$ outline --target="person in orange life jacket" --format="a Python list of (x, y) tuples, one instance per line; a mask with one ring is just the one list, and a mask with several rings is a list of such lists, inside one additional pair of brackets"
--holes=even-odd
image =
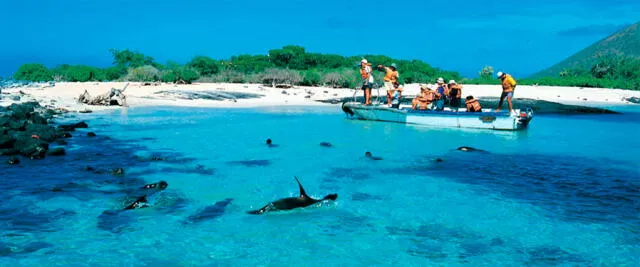
[(440, 77), (440, 78), (437, 79), (436, 91), (435, 92), (436, 94), (435, 109), (440, 111), (444, 109), (446, 94), (449, 90), (446, 84), (444, 84), (444, 79)]
[(371, 65), (366, 59), (362, 59), (361, 64), (360, 73), (363, 80), (363, 83), (362, 88), (364, 92), (365, 101), (364, 105), (371, 105), (371, 95), (372, 87), (374, 82)]
[(503, 102), (506, 97), (508, 105), (510, 113), (510, 114), (514, 114), (512, 102), (512, 99), (516, 85), (516, 82), (514, 78), (510, 75), (506, 73), (500, 72), (498, 72), (497, 75), (500, 80), (501, 78), (502, 84), (503, 92), (502, 92), (498, 106), (495, 111), (498, 112), (502, 109)]
[(377, 65), (378, 69), (381, 69), (385, 71), (384, 84), (385, 87), (387, 91), (387, 104), (390, 105), (392, 104), (392, 92), (394, 88), (393, 84), (398, 81), (399, 75), (396, 64), (392, 62), (391, 66), (387, 67), (382, 65)]
[(476, 99), (472, 96), (467, 96), (465, 101), (467, 109), (467, 112), (482, 112), (481, 110), (481, 106), (478, 100)]
[(431, 109), (432, 102), (434, 99), (434, 93), (432, 90), (430, 85), (426, 86), (422, 85), (420, 88), (421, 91), (420, 94), (415, 97), (412, 101), (412, 109), (414, 110), (418, 108), (421, 110)]
[(457, 111), (460, 106), (461, 102), (461, 95), (462, 85), (457, 84), (454, 80), (450, 80), (448, 84), (448, 86), (449, 90), (448, 95), (450, 99), (450, 107), (453, 111)]

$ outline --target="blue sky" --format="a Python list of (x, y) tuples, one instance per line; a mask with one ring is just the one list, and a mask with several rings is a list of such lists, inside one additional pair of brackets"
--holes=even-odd
[(510, 1), (503, 0), (489, 1), (454, 0), (444, 1), (380, 1), (374, 0), (272, 1), (188, 0), (177, 1), (159, 0), (150, 1), (98, 0), (0, 0), (0, 29), (3, 37), (0, 41), (0, 76), (10, 76), (22, 62), (40, 62), (52, 67), (63, 63), (107, 66), (111, 64), (109, 48), (138, 50), (163, 62), (170, 60), (185, 62), (197, 54), (222, 59), (238, 54), (265, 54), (270, 49), (292, 44), (304, 46), (308, 51), (346, 55), (381, 54), (404, 59), (420, 59), (441, 68), (459, 71), (466, 76), (474, 76), (485, 64), (521, 77), (529, 75), (553, 64), (627, 25), (640, 21), (640, 0)]

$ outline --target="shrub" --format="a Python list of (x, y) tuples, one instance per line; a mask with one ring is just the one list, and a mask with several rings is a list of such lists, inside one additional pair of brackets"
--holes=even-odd
[(339, 87), (341, 83), (342, 76), (337, 72), (331, 72), (326, 74), (325, 74), (323, 78), (323, 82), (325, 86), (329, 86), (335, 88)]
[(203, 76), (209, 76), (218, 73), (220, 68), (219, 69), (219, 64), (217, 61), (205, 56), (195, 56), (187, 65), (187, 66), (196, 70)]
[(117, 67), (111, 67), (103, 69), (104, 77), (104, 81), (115, 81), (121, 78), (126, 75), (127, 75), (127, 69), (123, 67), (119, 67), (115, 66)]
[(97, 68), (83, 65), (62, 65), (57, 67), (52, 70), (55, 80), (60, 80), (74, 82), (101, 81), (106, 80), (106, 75), (105, 71)]
[(190, 68), (182, 67), (174, 69), (165, 71), (161, 73), (161, 81), (166, 82), (179, 82), (191, 83), (196, 80), (197, 80), (201, 77), (198, 72)]
[(308, 70), (303, 72), (303, 78), (301, 82), (301, 85), (310, 86), (316, 86), (321, 84), (322, 82), (322, 76), (318, 71), (314, 70)]
[(179, 80), (181, 80), (185, 82), (190, 84), (191, 83), (199, 78), (200, 78), (200, 74), (193, 69), (189, 68), (181, 68), (179, 71)]
[(175, 71), (164, 71), (161, 75), (161, 81), (163, 82), (172, 83), (177, 81), (178, 80), (178, 76)]
[(128, 73), (125, 78), (125, 80), (130, 81), (140, 82), (151, 81), (155, 81), (159, 80), (160, 74), (159, 72), (155, 67), (147, 65), (148, 66), (144, 66), (136, 68), (130, 69)]
[(53, 77), (52, 72), (45, 66), (41, 64), (23, 64), (12, 77), (16, 80), (31, 81), (39, 82), (50, 81), (54, 78)]

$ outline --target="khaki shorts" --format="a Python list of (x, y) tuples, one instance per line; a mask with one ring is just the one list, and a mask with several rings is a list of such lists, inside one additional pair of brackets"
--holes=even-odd
[(388, 92), (395, 89), (392, 82), (384, 82), (384, 86)]

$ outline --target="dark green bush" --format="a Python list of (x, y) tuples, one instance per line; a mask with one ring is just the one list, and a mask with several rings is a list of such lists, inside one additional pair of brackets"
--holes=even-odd
[(195, 56), (188, 64), (187, 62), (187, 66), (196, 70), (203, 76), (209, 76), (218, 73), (220, 69), (219, 67), (219, 63), (215, 60), (205, 56)]
[(51, 81), (53, 77), (52, 76), (52, 72), (45, 66), (41, 64), (22, 64), (13, 76), (14, 80), (31, 81), (40, 82), (47, 81)]

